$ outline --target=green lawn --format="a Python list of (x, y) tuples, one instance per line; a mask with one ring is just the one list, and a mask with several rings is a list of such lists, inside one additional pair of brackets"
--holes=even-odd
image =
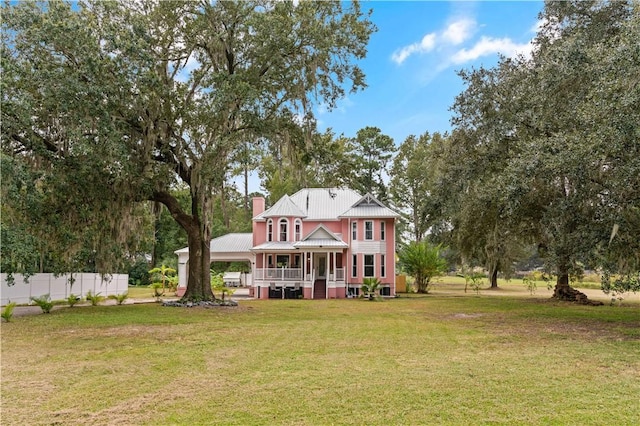
[(539, 298), (475, 296), (462, 297), (436, 292), (432, 295), (403, 297), (378, 303), (359, 300), (310, 301), (306, 300), (243, 301), (238, 308), (200, 309), (164, 308), (156, 304), (64, 308), (47, 315), (17, 317), (2, 326), (2, 424), (135, 424), (340, 425), (492, 424), (635, 425), (640, 418), (640, 307), (571, 306)]

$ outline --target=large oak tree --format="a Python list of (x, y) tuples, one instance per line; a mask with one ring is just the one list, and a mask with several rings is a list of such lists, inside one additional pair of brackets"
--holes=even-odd
[(470, 203), (485, 198), (487, 206), (499, 213), (491, 224), (504, 232), (525, 232), (535, 238), (548, 265), (557, 275), (555, 297), (562, 299), (586, 299), (569, 286), (569, 277), (584, 265), (601, 266), (620, 272), (638, 270), (640, 255), (638, 243), (640, 207), (640, 112), (640, 101), (640, 5), (636, 2), (571, 1), (546, 3), (542, 16), (544, 25), (535, 40), (535, 47), (531, 58), (503, 59), (497, 67), (489, 70), (482, 69), (462, 74), (469, 88), (457, 98), (454, 108), (456, 129), (466, 135), (457, 142), (457, 159), (479, 160), (479, 166), (467, 167), (461, 177), (462, 187), (476, 195), (468, 198)]
[[(78, 228), (94, 223), (112, 239), (128, 233), (126, 215), (137, 202), (149, 200), (163, 204), (188, 235), (190, 271), (185, 299), (212, 299), (209, 279), (211, 220), (214, 194), (222, 188), (233, 157), (248, 142), (261, 139), (291, 142), (289, 135), (309, 135), (314, 127), (312, 106), (321, 102), (331, 109), (346, 91), (364, 88), (364, 75), (354, 61), (365, 57), (368, 40), (374, 28), (357, 2), (242, 1), (60, 2), (6, 4), (2, 11), (2, 151), (41, 173), (37, 189), (51, 199), (68, 200), (69, 207), (82, 205), (81, 212), (65, 211), (63, 201), (57, 219)], [(189, 187), (191, 205), (185, 210), (170, 191), (178, 183)], [(65, 246), (64, 237), (55, 242)]]

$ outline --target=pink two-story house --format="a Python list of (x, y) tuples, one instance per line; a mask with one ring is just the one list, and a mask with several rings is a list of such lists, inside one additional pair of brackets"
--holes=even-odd
[[(220, 260), (237, 257), (238, 253), (225, 254), (225, 245), (232, 243), (234, 247), (243, 246), (244, 255), (252, 264), (251, 294), (256, 298), (294, 298), (317, 299), (354, 297), (360, 294), (360, 287), (365, 277), (376, 277), (382, 282), (381, 295), (386, 296), (395, 296), (395, 222), (399, 215), (369, 194), (363, 196), (350, 189), (330, 188), (305, 188), (290, 196), (284, 196), (269, 208), (265, 210), (265, 200), (261, 197), (253, 198), (253, 234), (230, 234), (211, 241), (212, 260)], [(188, 250), (177, 251), (182, 266), (188, 257)], [(186, 267), (179, 268), (180, 282), (186, 283)]]

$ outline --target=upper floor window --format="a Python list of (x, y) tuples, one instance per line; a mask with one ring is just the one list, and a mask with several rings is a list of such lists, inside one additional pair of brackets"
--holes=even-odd
[(386, 278), (386, 263), (385, 261), (386, 259), (384, 254), (381, 254), (380, 257), (380, 276), (384, 278), (385, 276)]
[(268, 219), (267, 222), (267, 241), (273, 241), (273, 221), (272, 219)]
[(373, 240), (373, 221), (365, 221), (365, 240)]
[(385, 241), (386, 237), (386, 225), (385, 221), (381, 221), (380, 226), (380, 237), (381, 241)]
[(352, 222), (352, 241), (356, 241), (357, 239), (357, 222)]
[(302, 223), (300, 219), (296, 219), (294, 224), (295, 240), (295, 241), (299, 241), (301, 240), (302, 228)]
[(284, 218), (281, 218), (279, 222), (279, 241), (287, 241), (288, 239), (288, 220)]

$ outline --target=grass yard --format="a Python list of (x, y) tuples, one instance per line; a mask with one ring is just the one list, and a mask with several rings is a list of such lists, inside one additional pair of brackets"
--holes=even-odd
[(121, 425), (211, 424), (238, 425), (343, 425), (489, 424), (632, 425), (640, 421), (640, 307), (577, 306), (536, 298), (450, 295), (440, 287), (432, 295), (403, 297), (382, 302), (355, 300), (308, 301), (304, 300), (243, 301), (238, 308), (199, 309), (164, 308), (156, 304), (62, 308), (48, 315), (24, 316), (2, 325), (2, 388), (1, 423), (8, 425)]

